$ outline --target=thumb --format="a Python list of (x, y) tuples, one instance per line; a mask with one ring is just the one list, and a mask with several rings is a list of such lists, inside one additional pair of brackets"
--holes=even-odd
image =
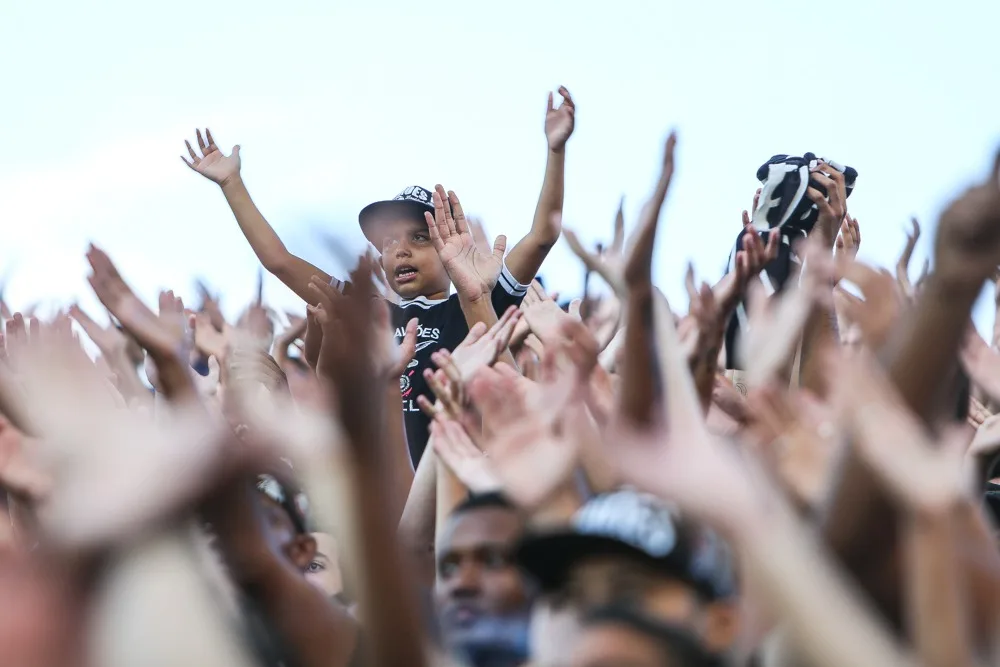
[(581, 313), (582, 299), (577, 298), (571, 301), (569, 305), (568, 311), (571, 316), (578, 320), (582, 320)]
[(217, 383), (220, 376), (220, 365), (216, 357), (213, 355), (208, 358), (208, 373), (207, 378)]
[(415, 354), (418, 319), (414, 318), (407, 323), (404, 337), (401, 343), (402, 353), (407, 357), (411, 357)]
[(505, 235), (499, 235), (496, 239), (493, 246), (493, 256), (501, 260), (503, 259), (506, 248), (507, 240)]
[(235, 145), (232, 150), (232, 157), (236, 158), (238, 159), (240, 155), (240, 145)]

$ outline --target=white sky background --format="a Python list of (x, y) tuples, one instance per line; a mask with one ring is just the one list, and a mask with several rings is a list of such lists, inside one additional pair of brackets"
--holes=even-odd
[[(629, 225), (651, 189), (668, 128), (679, 129), (678, 166), (658, 238), (656, 278), (679, 310), (686, 302), (681, 279), (688, 259), (706, 281), (718, 278), (754, 192), (756, 168), (774, 153), (812, 151), (858, 168), (859, 179), (848, 208), (862, 223), (862, 258), (891, 267), (904, 243), (903, 225), (915, 213), (930, 232), (941, 208), (960, 188), (983, 175), (1000, 140), (1000, 58), (994, 46), (1000, 3), (854, 0), (834, 2), (671, 2), (662, 1), (348, 2), (40, 2), (0, 1), (0, 269), (11, 305), (66, 304), (77, 298), (96, 315), (100, 312), (85, 282), (84, 248), (92, 240), (107, 249), (129, 282), (152, 304), (158, 288), (173, 288), (193, 302), (196, 275), (223, 293), (226, 310), (234, 314), (253, 296), (257, 264), (216, 186), (187, 169), (178, 158), (195, 127), (209, 126), (224, 149), (241, 143), (245, 180), (261, 209), (292, 251), (337, 274), (344, 274), (318, 241), (321, 229), (363, 247), (356, 212), (370, 201), (391, 197), (407, 185), (441, 183), (459, 193), (467, 210), (484, 217), (489, 234), (507, 233), (512, 245), (529, 227), (541, 182), (546, 148), (542, 127), (546, 93), (565, 83), (578, 104), (576, 132), (568, 145), (565, 217), (587, 240), (608, 239), (618, 198), (624, 192)], [(568, 295), (580, 291), (582, 269), (561, 242), (541, 271), (548, 284)], [(264, 295), (272, 306), (301, 308), (294, 296), (268, 275)], [(911, 267), (915, 275), (930, 245), (931, 234), (924, 234)], [(992, 324), (991, 308), (980, 302), (979, 326)]]

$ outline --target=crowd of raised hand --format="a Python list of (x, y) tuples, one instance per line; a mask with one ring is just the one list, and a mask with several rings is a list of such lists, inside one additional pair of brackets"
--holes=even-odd
[[(761, 182), (724, 276), (715, 286), (699, 281), (689, 266), (669, 270), (688, 286), (687, 313), (653, 285), (654, 244), (675, 166), (675, 134), (666, 139), (657, 183), (638, 220), (628, 225), (620, 209), (608, 243), (589, 249), (562, 221), (564, 167), (576, 104), (563, 87), (545, 110), (546, 169), (530, 232), (509, 249), (505, 235), (491, 241), (452, 191), (412, 186), (361, 211), (358, 224), (373, 247), (347, 276), (333, 276), (289, 252), (254, 203), (242, 178), (239, 145), (226, 156), (207, 129), (186, 145), (185, 165), (219, 186), (260, 263), (306, 303), (281, 318), (258, 297), (235, 322), (226, 322), (217, 297), (203, 287), (194, 309), (166, 290), (154, 309), (137, 297), (106, 252), (88, 247), (89, 283), (111, 318), (107, 326), (74, 304), (46, 319), (4, 310), (0, 349), (0, 487), (9, 519), (0, 524), (0, 664), (14, 667), (458, 665), (481, 667), (921, 666), (948, 667), (1000, 664), (1000, 557), (995, 526), (1000, 508), (1000, 323), (987, 342), (970, 322), (973, 303), (1000, 266), (1000, 157), (987, 179), (958, 195), (937, 221), (931, 262), (911, 281), (908, 264), (921, 230), (915, 219), (894, 274), (856, 261), (862, 231), (846, 205), (857, 171), (813, 156), (776, 156), (757, 172)], [(582, 298), (560, 303), (535, 277), (561, 237), (588, 271)]]

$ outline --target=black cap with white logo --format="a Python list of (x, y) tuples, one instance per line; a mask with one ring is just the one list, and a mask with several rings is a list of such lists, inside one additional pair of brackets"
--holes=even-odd
[(668, 576), (686, 582), (707, 599), (724, 599), (736, 593), (730, 555), (726, 546), (712, 531), (682, 519), (656, 497), (630, 490), (622, 490), (595, 497), (581, 508), (574, 518), (572, 527), (562, 531), (530, 535), (520, 543), (516, 555), (519, 564), (538, 581), (543, 590), (555, 591), (564, 585), (572, 567), (584, 559), (599, 555), (622, 555), (646, 564)]
[(365, 236), (377, 249), (381, 250), (382, 240), (378, 229), (380, 221), (386, 221), (392, 218), (407, 217), (414, 217), (423, 222), (425, 212), (433, 212), (432, 191), (419, 186), (409, 186), (392, 199), (372, 203), (363, 208), (359, 214), (359, 223)]

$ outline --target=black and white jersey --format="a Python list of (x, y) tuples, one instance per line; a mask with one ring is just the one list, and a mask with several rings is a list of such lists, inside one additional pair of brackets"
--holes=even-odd
[[(416, 400), (417, 396), (424, 395), (433, 403), (435, 399), (423, 377), (424, 370), (436, 368), (430, 360), (431, 353), (439, 349), (454, 350), (468, 334), (468, 327), (456, 293), (446, 299), (432, 300), (422, 297), (401, 301), (399, 305), (390, 304), (395, 341), (398, 345), (403, 339), (407, 322), (413, 318), (418, 318), (415, 356), (400, 378), (400, 386), (406, 434), (412, 462), (416, 466), (427, 444), (430, 419), (420, 410)], [(504, 265), (492, 295), (492, 304), (499, 317), (511, 306), (520, 304), (529, 286), (518, 283)]]

